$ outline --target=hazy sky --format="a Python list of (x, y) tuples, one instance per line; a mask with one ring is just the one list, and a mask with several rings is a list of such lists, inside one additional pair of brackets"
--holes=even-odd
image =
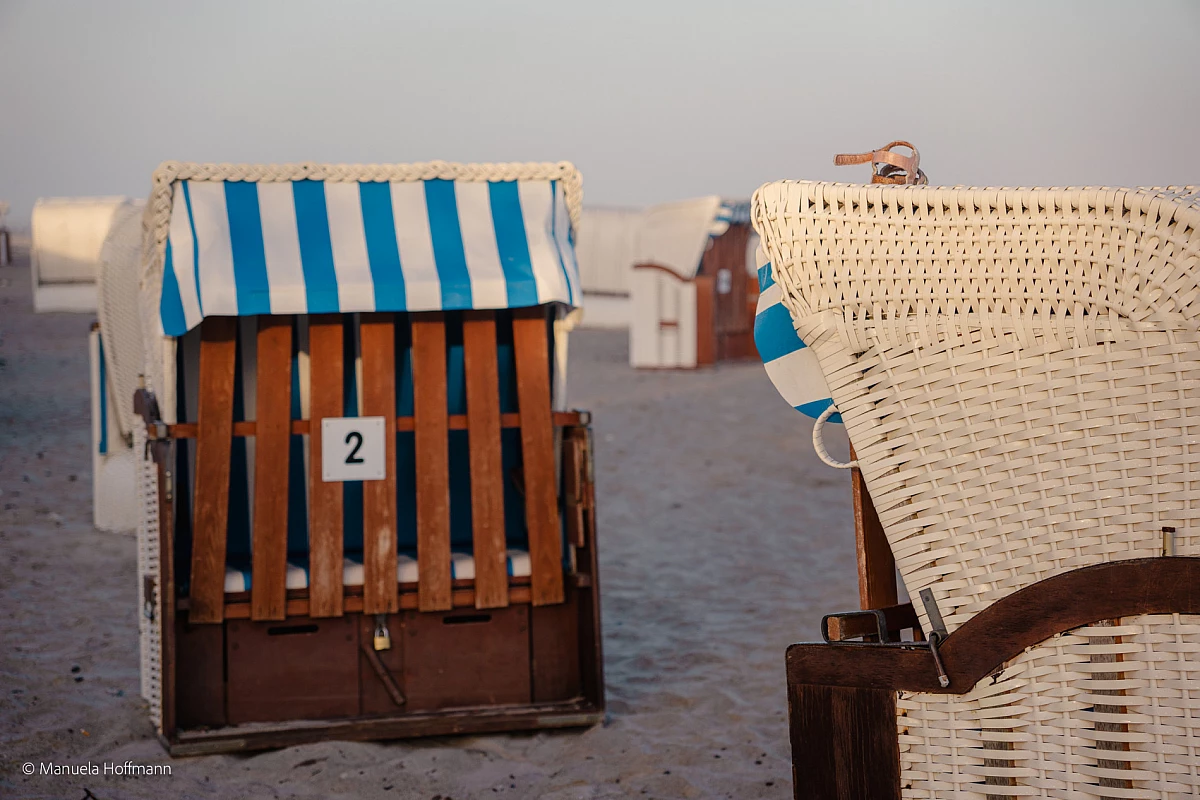
[(345, 0), (135, 1), (0, 0), (0, 199), (13, 203), (11, 225), (22, 227), (37, 196), (147, 195), (152, 169), (162, 160), (392, 162), (427, 160), (572, 160), (583, 170), (586, 203), (635, 206), (711, 193), (745, 197), (764, 181), (781, 178), (864, 180), (863, 168), (833, 168), (834, 153), (867, 150), (898, 137), (916, 142), (932, 183), (1010, 185), (1200, 183), (1200, 2), (823, 2), (732, 0), (572, 0), (375, 2)]

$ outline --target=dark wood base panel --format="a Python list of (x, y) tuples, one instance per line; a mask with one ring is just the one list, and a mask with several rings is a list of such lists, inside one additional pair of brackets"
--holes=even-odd
[(180, 614), (175, 625), (178, 729), (163, 738), (172, 755), (258, 750), (329, 739), (379, 739), (585, 726), (603, 721), (604, 707), (596, 611), (591, 589), (569, 585), (563, 604), (538, 607), (522, 604), (487, 610), (459, 609), (443, 612), (402, 611), (385, 617), (392, 647), (374, 651), (375, 616), (354, 614), (331, 618), (290, 617), (277, 623), (232, 619), (220, 624), (189, 625), (186, 612)]

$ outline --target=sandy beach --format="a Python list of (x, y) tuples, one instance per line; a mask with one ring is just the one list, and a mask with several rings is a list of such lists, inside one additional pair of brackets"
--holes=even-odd
[[(134, 536), (99, 532), (92, 527), (87, 342), (92, 315), (33, 315), (27, 258), (19, 250), (14, 265), (0, 269), (0, 798), (306, 797), (463, 799), (472, 798), (784, 798), (792, 796), (783, 653), (791, 642), (815, 638), (820, 614), (855, 607), (857, 601), (849, 478), (821, 464), (811, 449), (811, 425), (783, 403), (756, 362), (689, 373), (636, 373), (628, 367), (626, 333), (582, 330), (571, 339), (570, 403), (594, 411), (604, 640), (609, 718), (591, 730), (376, 743), (323, 743), (246, 756), (169, 759), (156, 738), (139, 690)], [(97, 764), (169, 764), (170, 776), (23, 775), (23, 764)]]

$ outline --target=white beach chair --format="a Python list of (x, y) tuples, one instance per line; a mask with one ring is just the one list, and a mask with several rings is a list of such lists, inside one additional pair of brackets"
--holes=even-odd
[[(1200, 400), (1200, 192), (1196, 189), (982, 189), (783, 182), (765, 185), (755, 195), (753, 216), (770, 269), (798, 335), (818, 358), (832, 401), (845, 424), (888, 542), (929, 644), (796, 644), (787, 655), (797, 797), (1183, 797), (1200, 792)], [(881, 616), (875, 633), (886, 640), (891, 625)]]

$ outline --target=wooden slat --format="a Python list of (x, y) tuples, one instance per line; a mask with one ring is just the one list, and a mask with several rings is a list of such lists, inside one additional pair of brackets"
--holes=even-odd
[(322, 480), (321, 420), (327, 417), (341, 417), (343, 413), (343, 387), (344, 367), (342, 318), (337, 315), (313, 315), (309, 324), (310, 392), (309, 555), (311, 617), (340, 616), (343, 612), (342, 582), (343, 564), (343, 485), (338, 482), (326, 482)]
[(696, 317), (696, 366), (705, 366), (714, 364), (717, 359), (716, 306), (716, 287), (714, 278), (707, 276), (699, 276), (695, 278)]
[(896, 731), (896, 694), (885, 690), (789, 684), (788, 693), (795, 799), (800, 800), (859, 800), (900, 800), (901, 794), (899, 746)]
[(386, 477), (382, 480), (365, 481), (363, 485), (364, 607), (364, 614), (392, 613), (398, 610), (397, 557), (397, 513), (395, 425), (396, 396), (395, 391), (395, 324), (392, 314), (371, 314), (361, 316), (360, 334), (363, 380), (363, 416), (381, 416), (385, 417), (385, 439)]
[(446, 610), (452, 608), (450, 552), (450, 511), (446, 342), (443, 316), (439, 311), (412, 315), (412, 360), (414, 395), (417, 537), (419, 585), (418, 592), (419, 608), (423, 611)]
[(469, 439), (469, 455), (476, 590), (476, 604), (479, 609), (508, 606), (508, 584), (504, 510), (504, 480), (502, 463), (499, 388), (495, 317), (492, 311), (465, 312), (463, 330), (465, 382)]
[(210, 317), (202, 323), (201, 332), (198, 397), (198, 414), (193, 504), (193, 533), (190, 587), (192, 603), (190, 621), (194, 623), (215, 623), (222, 622), (231, 457), (237, 319), (228, 317)]
[(256, 620), (278, 620), (286, 617), (286, 587), (288, 511), (288, 470), (291, 429), (292, 345), (292, 318), (287, 316), (260, 316), (257, 338), (255, 464), (252, 564), (252, 618)]
[[(195, 423), (179, 423), (168, 426), (168, 435), (175, 439), (184, 439), (195, 438), (197, 430)], [(579, 411), (554, 412), (552, 416), (554, 427), (579, 425), (581, 417)], [(233, 433), (234, 437), (256, 435), (256, 423), (252, 421), (234, 422)], [(505, 429), (520, 428), (519, 414), (515, 413), (500, 414), (500, 428)], [(467, 415), (449, 415), (449, 430), (467, 430), (469, 426)], [(395, 418), (396, 430), (403, 432), (415, 431), (415, 419), (409, 416)], [(310, 433), (310, 420), (291, 420), (291, 434), (306, 435)]]
[[(895, 561), (877, 513), (872, 502), (860, 471), (856, 467), (851, 471), (856, 533), (856, 547), (861, 609), (885, 608), (896, 605), (898, 600)], [(851, 461), (856, 457), (851, 447)]]
[(532, 574), (533, 605), (545, 605), (564, 601), (562, 553), (558, 511), (550, 385), (548, 333), (544, 307), (515, 310), (513, 317), (513, 335), (521, 431), (526, 514)]

